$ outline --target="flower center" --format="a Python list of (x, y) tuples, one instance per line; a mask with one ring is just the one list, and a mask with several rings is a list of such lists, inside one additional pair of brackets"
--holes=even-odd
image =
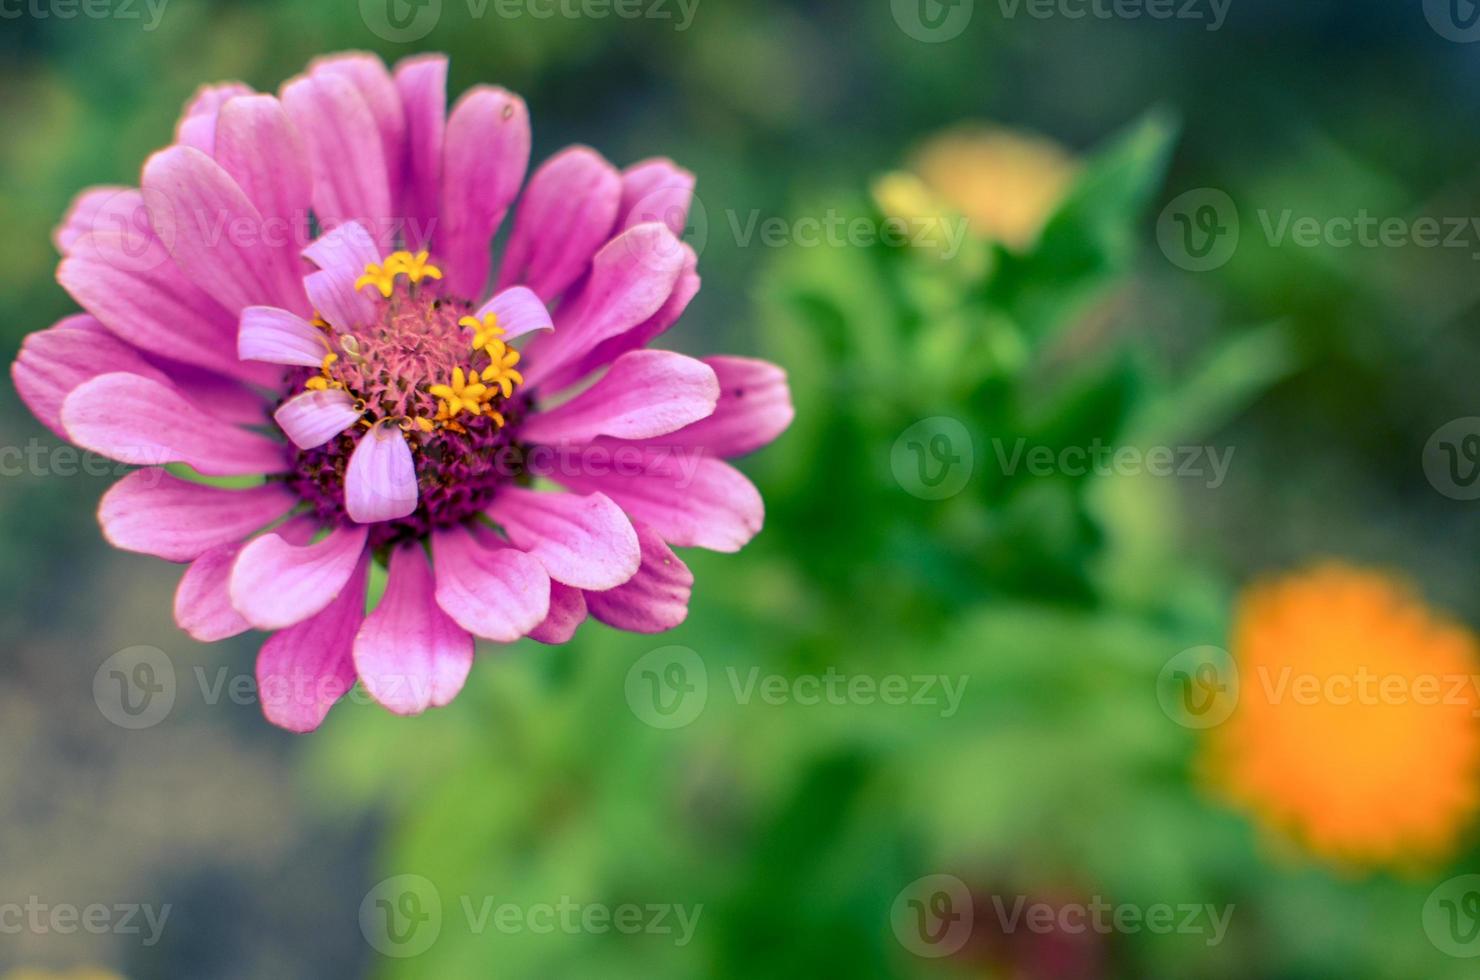
[(325, 521), (348, 522), (344, 506), (344, 474), (357, 442), (377, 424), (396, 424), (404, 432), (416, 465), (419, 499), (417, 509), (407, 517), (372, 526), (372, 545), (425, 535), (434, 528), (459, 523), (489, 506), (500, 484), (523, 475), (523, 450), (512, 434), (527, 411), (528, 399), (515, 389), (524, 381), (516, 366), (521, 355), (505, 344), (495, 314), (474, 318), (471, 302), (443, 295), (424, 280), (441, 279), (441, 271), (429, 263), (427, 253), (397, 252), (380, 264), (370, 264), (355, 288), (375, 290), (378, 316), (366, 326), (345, 332), (315, 317), (329, 350), (319, 370), (297, 369), (290, 374), (284, 400), (306, 390), (345, 390), (364, 413), (359, 423), (322, 445), (305, 451), (290, 446), (293, 468), (289, 483)]

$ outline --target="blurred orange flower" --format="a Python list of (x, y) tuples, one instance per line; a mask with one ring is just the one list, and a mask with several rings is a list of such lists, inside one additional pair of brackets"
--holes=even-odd
[(1076, 176), (1079, 165), (1060, 145), (1044, 137), (981, 123), (968, 123), (949, 129), (930, 138), (912, 154), (906, 171), (896, 171), (879, 178), (874, 185), (874, 197), (885, 214), (913, 219), (950, 211), (964, 216), (974, 236), (997, 241), (1019, 251), (1030, 248)]
[(1480, 693), (1476, 693), (1480, 650), (1471, 631), (1431, 609), (1404, 584), (1380, 573), (1332, 564), (1257, 585), (1241, 597), (1233, 630), (1232, 651), (1239, 674), (1238, 705), (1229, 721), (1209, 733), (1207, 764), (1213, 779), (1229, 796), (1322, 857), (1357, 866), (1420, 866), (1450, 855), (1477, 806), (1477, 765), (1480, 761)]

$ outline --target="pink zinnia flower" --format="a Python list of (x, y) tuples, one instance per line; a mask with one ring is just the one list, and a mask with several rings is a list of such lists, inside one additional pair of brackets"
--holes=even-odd
[[(121, 462), (143, 465), (108, 490), (98, 510), (104, 534), (115, 546), (189, 564), (175, 598), (176, 622), (206, 642), (256, 628), (275, 631), (259, 654), (256, 677), (267, 717), (288, 730), (311, 731), (357, 679), (390, 710), (410, 714), (447, 703), (464, 685), (475, 640), (565, 642), (588, 615), (619, 629), (657, 633), (685, 619), (693, 577), (671, 546), (737, 551), (762, 527), (763, 503), (751, 482), (723, 460), (770, 443), (793, 415), (783, 371), (765, 362), (644, 349), (678, 318), (699, 287), (694, 251), (676, 239), (688, 212), (694, 177), (666, 160), (647, 160), (620, 172), (589, 147), (566, 148), (529, 177), (495, 276), (490, 242), (524, 182), (532, 142), (525, 103), (506, 90), (478, 85), (445, 111), (446, 58), (413, 57), (390, 71), (370, 54), (325, 57), (273, 97), (234, 83), (205, 88), (187, 106), (175, 143), (147, 160), (139, 189), (93, 188), (79, 195), (57, 232), (60, 283), (86, 311), (29, 337), (11, 373), (29, 408), (59, 436)], [(166, 463), (218, 478), (265, 474), (261, 485), (232, 489), (168, 474)], [(388, 566), (384, 596), (366, 616), (366, 587), (372, 561)]]

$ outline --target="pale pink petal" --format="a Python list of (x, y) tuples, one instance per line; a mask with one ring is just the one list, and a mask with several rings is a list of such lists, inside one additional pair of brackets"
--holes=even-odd
[(626, 439), (643, 439), (666, 435), (711, 415), (720, 393), (715, 371), (702, 361), (673, 352), (645, 350), (626, 353), (592, 386), (561, 405), (530, 417), (520, 431), (521, 439), (538, 444), (583, 443), (602, 435)]
[(550, 580), (544, 568), (537, 559), (511, 547), (489, 547), (479, 542), (467, 528), (458, 526), (433, 532), (432, 551), (435, 570), (437, 604), (460, 626), (478, 636), (500, 643), (513, 642), (537, 627), (548, 615), (550, 602)]
[(176, 142), (192, 147), (212, 156), (215, 151), (216, 128), (219, 112), (226, 103), (237, 96), (253, 94), (253, 90), (241, 82), (228, 82), (200, 86), (188, 101), (176, 126)]
[(322, 270), (307, 275), (303, 283), (304, 289), (315, 310), (338, 332), (356, 332), (376, 321), (378, 314), (371, 288), (356, 289), (355, 282), (358, 277), (350, 278), (337, 270)]
[(352, 453), (345, 476), (345, 507), (351, 520), (364, 524), (396, 519), (411, 514), (416, 508), (418, 500), (417, 476), (411, 451), (403, 433), (392, 423), (380, 422), (363, 435)]
[(27, 335), (11, 368), (13, 382), (20, 397), (42, 423), (63, 439), (69, 438), (61, 426), (60, 411), (65, 396), (81, 384), (102, 373), (125, 372), (164, 381), (164, 375), (129, 345), (116, 338), (91, 316), (80, 314), (63, 319), (51, 327)]
[(556, 645), (568, 642), (585, 619), (587, 614), (585, 595), (580, 589), (552, 581), (551, 586), (549, 614), (529, 635), (530, 638), (545, 644)]
[(628, 580), (639, 568), (640, 550), (637, 534), (620, 508), (600, 492), (587, 495), (536, 491), (513, 486), (501, 487), (487, 514), (506, 531), (512, 544), (537, 558), (555, 581), (585, 589), (608, 589)]
[(391, 215), (390, 189), (383, 146), (374, 114), (354, 82), (338, 74), (323, 72), (289, 81), (281, 91), (281, 100), (306, 143), (315, 180), (314, 211), (326, 226), (333, 227), (350, 220), (360, 221), (382, 247), (389, 245), (388, 219)]
[(265, 717), (276, 725), (301, 734), (318, 728), (332, 706), (354, 685), (355, 675), (352, 654), (353, 639), (364, 617), (365, 592), (370, 558), (366, 551), (336, 597), (321, 613), (269, 638), (258, 655), (256, 677)]
[(652, 158), (633, 165), (622, 171), (622, 193), (618, 228), (624, 230), (646, 222), (662, 222), (677, 236), (684, 234), (696, 180), (694, 174), (664, 158)]
[(467, 91), (454, 106), (447, 120), (443, 156), (443, 174), (439, 224), (435, 237), (436, 249), (442, 260), (446, 287), (452, 294), (477, 299), (482, 296), (489, 278), (491, 241), (523, 181), (529, 161), (531, 139), (527, 109), (521, 99), (505, 90), (479, 85)]
[(297, 315), (278, 308), (263, 306), (252, 306), (242, 312), (236, 352), (240, 358), (282, 365), (293, 365), (318, 368), (330, 350), (322, 331)]
[(446, 84), (448, 61), (444, 55), (417, 55), (403, 60), (395, 67), (394, 80), (402, 101), (406, 119), (406, 151), (403, 187), (399, 198), (406, 222), (404, 239), (407, 249), (415, 250), (428, 247), (433, 238), (434, 226), (438, 216), (446, 110)]
[(575, 363), (603, 341), (632, 329), (656, 313), (672, 293), (685, 261), (684, 247), (664, 225), (652, 223), (638, 226), (613, 239), (595, 255), (588, 284), (570, 304), (557, 311), (555, 332), (538, 337), (529, 347), (529, 369), (523, 373), (531, 388), (555, 374), (562, 366)]
[(610, 238), (622, 194), (622, 178), (614, 167), (589, 147), (575, 146), (554, 155), (535, 171), (523, 193), (499, 274), (499, 289), (518, 284), (526, 285), (547, 302), (553, 300), (585, 273), (596, 250)]
[(175, 146), (153, 154), (145, 164), (141, 183), (155, 233), (188, 279), (222, 305), (232, 317), (232, 324), (244, 307), (263, 303), (293, 308), (292, 298), (282, 296), (273, 253), (263, 238), (264, 222), (261, 214), (226, 171), (210, 157), (190, 147)]
[(357, 422), (363, 414), (363, 408), (356, 408), (356, 399), (342, 389), (307, 390), (285, 401), (274, 413), (274, 419), (293, 443), (301, 449), (311, 449), (324, 444)]
[(748, 454), (772, 442), (789, 426), (795, 415), (785, 370), (763, 360), (726, 356), (703, 359), (715, 371), (720, 387), (719, 402), (710, 416), (653, 441), (677, 447), (698, 448), (723, 458)]
[(70, 439), (80, 446), (124, 462), (155, 466), (173, 462), (187, 463), (202, 474), (220, 476), (284, 472), (287, 460), (282, 444), (228, 424), (203, 413), (174, 388), (162, 382), (137, 375), (112, 373), (93, 378), (70, 393), (62, 404), (61, 421)]
[(272, 383), (277, 372), (257, 364), (243, 364), (235, 355), (236, 317), (188, 280), (156, 239), (125, 239), (116, 234), (100, 232), (76, 240), (68, 257), (58, 266), (57, 279), (67, 292), (114, 334), (143, 351), (255, 383)]
[(104, 494), (99, 506), (99, 519), (105, 539), (120, 549), (152, 555), (172, 561), (191, 561), (212, 548), (238, 541), (287, 514), (299, 500), (279, 482), (246, 489), (226, 489), (182, 480), (157, 467), (147, 467), (125, 475)]
[(657, 633), (676, 627), (686, 619), (694, 578), (693, 574), (653, 529), (641, 522), (635, 522), (642, 550), (642, 561), (638, 572), (626, 582), (610, 590), (585, 593), (586, 607), (594, 618), (615, 628), (640, 633)]
[[(723, 552), (739, 551), (761, 528), (764, 521), (764, 504), (754, 485), (735, 468), (698, 450), (678, 450), (603, 439), (555, 462), (533, 458), (532, 470), (580, 492), (602, 492), (612, 498), (634, 520), (648, 523), (669, 544), (681, 547), (700, 547)], [(623, 463), (625, 453), (635, 458)]]
[(303, 253), (321, 269), (305, 278), (304, 287), (314, 307), (339, 332), (357, 330), (374, 322), (380, 316), (375, 291), (369, 287), (359, 288), (356, 283), (371, 263), (379, 265), (383, 259), (381, 251), (364, 227), (356, 222), (347, 222), (316, 240)]
[(548, 331), (554, 329), (550, 315), (544, 303), (536, 294), (526, 287), (518, 286), (499, 291), (472, 315), (481, 321), (489, 312), (497, 315), (499, 325), (505, 332), (500, 339), (509, 340), (536, 331)]
[(243, 547), (232, 569), (229, 586), (232, 604), (249, 622), (259, 629), (280, 629), (302, 621), (324, 609), (343, 589), (364, 549), (367, 533), (366, 528), (342, 525), (319, 542), (304, 546), (293, 545), (277, 533), (264, 534)]
[(464, 685), (473, 661), (474, 643), (471, 634), (452, 620), (435, 602), (435, 580), (422, 544), (413, 542), (399, 547), (390, 555), (387, 584), (379, 606), (366, 618), (355, 639), (353, 656), (358, 675), (370, 694), (393, 712), (412, 715), (450, 702)]
[(682, 314), (699, 290), (701, 281), (697, 271), (697, 256), (689, 245), (682, 243), (683, 265), (669, 297), (655, 313), (634, 327), (600, 342), (584, 356), (560, 371), (553, 373), (545, 383), (551, 389), (558, 390), (575, 383), (600, 368), (604, 367), (626, 352), (643, 348), (673, 325)]
[(357, 277), (363, 273), (367, 264), (380, 262), (384, 254), (364, 226), (357, 221), (347, 221), (322, 234), (305, 248), (303, 254), (322, 270), (338, 270), (351, 277)]

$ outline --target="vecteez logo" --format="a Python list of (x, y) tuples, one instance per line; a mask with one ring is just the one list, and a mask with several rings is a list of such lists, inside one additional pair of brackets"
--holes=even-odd
[(360, 0), (359, 7), (362, 20), (371, 32), (385, 40), (397, 43), (407, 43), (419, 40), (431, 32), (441, 18), (442, 0)]
[(974, 907), (970, 890), (962, 880), (952, 875), (937, 874), (920, 878), (906, 886), (897, 896), (891, 909), (891, 924), (897, 939), (906, 950), (925, 958), (938, 958), (952, 955), (964, 947), (972, 934)]
[(635, 662), (627, 673), (625, 693), (629, 706), (638, 719), (655, 728), (666, 729), (681, 728), (693, 722), (703, 710), (708, 700), (708, 673), (703, 661), (694, 650), (680, 646), (667, 646), (651, 651)]
[(1472, 0), (1424, 0), (1423, 6), (1425, 17), (1434, 31), (1445, 39), (1457, 43), (1472, 43), (1480, 40), (1480, 4)]
[(896, 23), (904, 33), (916, 40), (927, 43), (942, 43), (958, 37), (970, 23), (974, 8), (974, 0), (891, 0), (891, 8)]
[(1187, 271), (1204, 272), (1219, 268), (1230, 260), (1237, 248), (1240, 234), (1238, 211), (1231, 197), (1223, 191), (1215, 188), (1198, 188), (1183, 193), (1168, 203), (1161, 213), (1157, 225), (1157, 241), (1164, 255), (1175, 265)]
[(359, 922), (362, 934), (371, 947), (384, 956), (403, 958), (419, 955), (430, 948), (440, 935), (443, 915), (441, 896), (435, 885), (428, 878), (413, 874), (402, 874), (382, 880), (365, 895), (359, 910)]

